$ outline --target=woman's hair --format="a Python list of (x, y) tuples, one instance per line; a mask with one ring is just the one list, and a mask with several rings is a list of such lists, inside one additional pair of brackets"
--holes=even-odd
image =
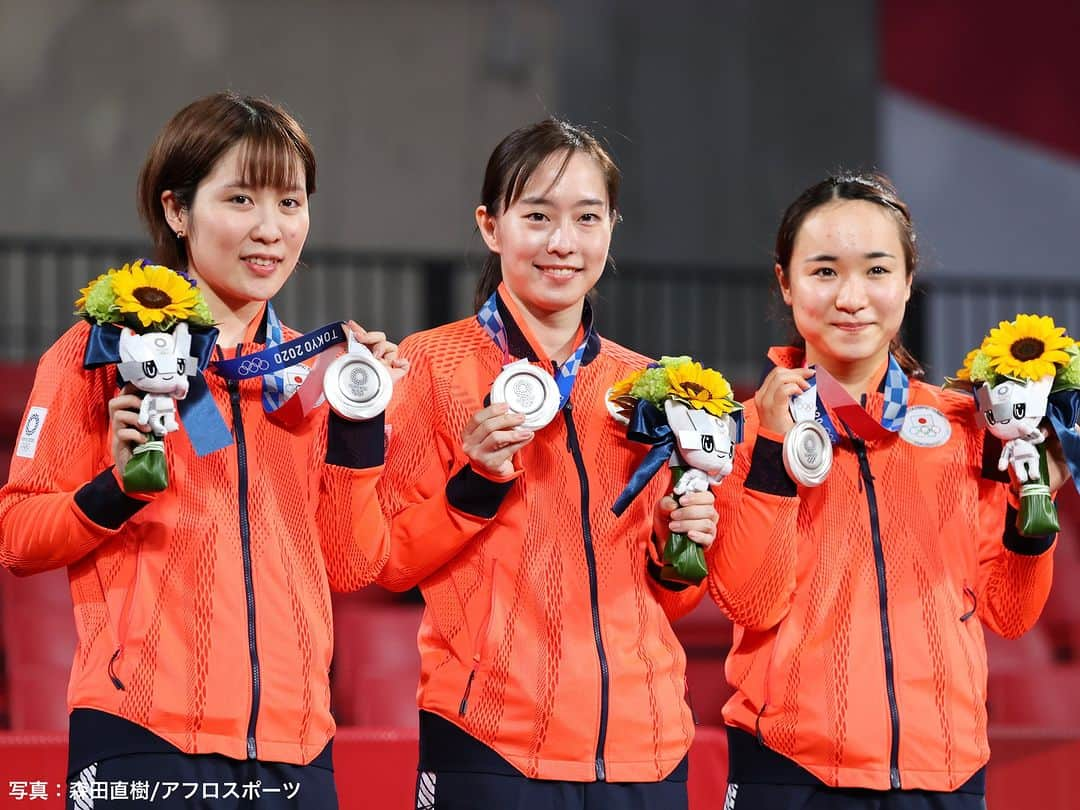
[[(797, 235), (806, 217), (819, 207), (835, 201), (860, 200), (874, 204), (886, 210), (896, 223), (904, 254), (905, 271), (908, 279), (914, 275), (918, 262), (917, 240), (908, 206), (900, 198), (894, 186), (887, 176), (879, 172), (857, 173), (844, 172), (829, 177), (805, 190), (786, 210), (777, 233), (775, 249), (775, 263), (780, 266), (786, 280), (789, 273), (789, 266)], [(901, 343), (898, 337), (894, 337), (889, 348), (906, 374), (919, 378), (924, 377), (924, 371), (918, 362)], [(796, 342), (803, 343), (800, 337)]]
[(207, 176), (224, 153), (236, 144), (244, 143), (241, 182), (256, 187), (286, 188), (294, 183), (297, 160), (303, 169), (305, 189), (309, 195), (314, 193), (316, 185), (316, 162), (309, 140), (298, 122), (281, 107), (265, 99), (243, 96), (230, 92), (220, 92), (193, 102), (179, 111), (164, 127), (150, 151), (140, 173), (137, 192), (137, 206), (153, 240), (156, 261), (175, 269), (187, 269), (186, 244), (173, 231), (166, 220), (161, 200), (162, 192), (171, 191), (181, 207), (190, 209), (199, 183)]
[[(578, 150), (593, 158), (599, 166), (604, 177), (610, 212), (615, 216), (621, 174), (608, 152), (593, 135), (581, 127), (553, 118), (522, 127), (510, 133), (496, 146), (487, 163), (481, 195), (481, 203), (491, 215), (498, 215), (512, 205), (519, 197), (537, 168), (552, 154), (564, 152), (563, 161), (556, 178), (560, 178), (571, 158)], [(478, 311), (498, 286), (501, 280), (500, 255), (489, 251), (484, 263), (475, 294), (474, 307)]]

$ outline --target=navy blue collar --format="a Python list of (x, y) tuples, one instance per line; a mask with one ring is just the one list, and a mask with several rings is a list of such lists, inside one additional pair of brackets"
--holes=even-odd
[[(496, 303), (505, 328), (509, 346), (509, 353), (514, 357), (527, 359), (531, 362), (538, 362), (540, 358), (513, 317), (510, 308), (506, 306), (501, 296), (497, 292), (496, 297)], [(582, 365), (587, 365), (598, 355), (601, 347), (601, 337), (593, 326), (593, 312), (590, 302), (587, 297), (584, 302), (582, 322), (588, 335), (586, 348), (581, 361)]]

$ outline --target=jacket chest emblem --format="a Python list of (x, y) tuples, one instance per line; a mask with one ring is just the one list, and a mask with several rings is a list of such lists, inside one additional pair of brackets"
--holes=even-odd
[(942, 412), (929, 406), (914, 406), (909, 408), (900, 433), (901, 438), (911, 444), (921, 447), (937, 447), (945, 444), (951, 436), (952, 429), (948, 420)]

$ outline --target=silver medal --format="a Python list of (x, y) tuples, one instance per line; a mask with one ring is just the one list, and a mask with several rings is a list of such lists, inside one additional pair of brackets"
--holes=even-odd
[(505, 366), (492, 385), (491, 394), (491, 403), (505, 402), (511, 411), (521, 414), (525, 417), (522, 427), (534, 431), (543, 428), (553, 420), (559, 409), (560, 395), (557, 385), (553, 377), (542, 369), (531, 364), (526, 360), (518, 360)]
[(788, 475), (799, 484), (810, 487), (818, 486), (825, 480), (832, 464), (833, 449), (828, 432), (815, 420), (803, 420), (797, 422), (786, 435), (783, 442), (783, 459)]
[(348, 350), (337, 358), (327, 367), (323, 381), (324, 393), (329, 404), (338, 415), (353, 422), (370, 419), (382, 413), (388, 405), (392, 394), (392, 382), (388, 371), (384, 365), (375, 358), (366, 346), (358, 342), (349, 333), (348, 338)]

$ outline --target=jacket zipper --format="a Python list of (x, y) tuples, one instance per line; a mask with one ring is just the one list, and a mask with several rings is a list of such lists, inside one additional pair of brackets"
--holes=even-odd
[(141, 540), (136, 550), (135, 567), (135, 572), (132, 582), (127, 591), (121, 609), (120, 618), (117, 631), (117, 647), (110, 659), (107, 667), (109, 677), (114, 687), (119, 691), (125, 691), (126, 687), (117, 674), (116, 666), (123, 653), (133, 603), (139, 580), (142, 545)]
[(871, 472), (864, 442), (853, 435), (851, 439), (859, 461), (861, 481), (864, 485), (868, 505), (879, 595), (879, 614), (884, 652), (886, 685), (892, 728), (890, 756), (890, 785), (892, 789), (901, 789), (901, 784), (898, 760), (900, 736), (900, 723), (895, 684), (894, 663), (887, 607), (888, 601), (884, 554), (881, 540), (879, 518), (873, 477)]
[[(460, 717), (464, 717), (468, 707), (468, 701), (474, 680), (482, 660), (482, 651), (486, 645), (495, 605), (496, 583), (495, 575), (497, 562), (497, 558), (493, 557), (491, 561), (491, 572), (490, 576), (491, 590), (487, 615), (481, 625), (474, 639), (474, 653), (472, 659), (472, 665), (460, 703), (458, 713)], [(456, 591), (456, 582), (454, 586)]]
[(780, 623), (777, 629), (769, 655), (765, 674), (763, 702), (755, 717), (755, 735), (760, 746), (767, 748), (761, 728), (761, 721), (765, 712), (771, 704), (771, 679), (774, 668), (774, 663), (780, 639), (780, 633), (784, 623)]
[(977, 596), (974, 590), (965, 581), (963, 585), (963, 594), (971, 599), (971, 608), (963, 613), (958, 619), (962, 622), (966, 622), (976, 613), (977, 607)]
[(601, 708), (595, 764), (597, 781), (606, 781), (604, 751), (608, 721), (609, 699), (609, 669), (601, 632), (598, 596), (598, 583), (595, 552), (593, 545), (589, 515), (589, 492), (588, 481), (583, 460), (581, 454), (576, 429), (572, 415), (572, 403), (567, 402), (563, 412), (567, 430), (567, 447), (573, 458), (579, 477), (581, 496), (581, 511), (584, 546), (589, 577), (591, 607), (594, 636), (601, 673)]
[[(233, 418), (233, 432), (236, 439), (238, 470), (238, 497), (239, 519), (247, 612), (247, 626), (252, 678), (252, 702), (247, 733), (247, 757), (255, 760), (257, 753), (255, 733), (261, 694), (260, 669), (256, 641), (255, 604), (252, 570), (249, 514), (248, 507), (248, 475), (245, 436), (242, 418), (239, 381), (229, 379), (228, 384)], [(236, 357), (241, 349), (237, 347)]]

